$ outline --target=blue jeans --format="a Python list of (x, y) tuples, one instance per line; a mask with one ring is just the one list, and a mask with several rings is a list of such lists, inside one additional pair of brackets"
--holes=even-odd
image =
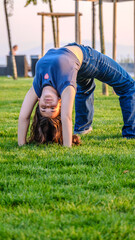
[(90, 47), (76, 44), (75, 42), (68, 45), (76, 45), (80, 47), (83, 53), (83, 62), (81, 67), (78, 73), (77, 80), (78, 85), (75, 103), (76, 114), (75, 131), (79, 131), (79, 129), (84, 130), (90, 126), (92, 122), (93, 118), (93, 92), (95, 88), (91, 84), (91, 88), (89, 88), (90, 83), (95, 78), (113, 87), (114, 91), (118, 95), (123, 117), (124, 125), (122, 129), (122, 133), (123, 137), (130, 138), (135, 138), (135, 82), (127, 72), (117, 63), (112, 59), (95, 50)]
[(77, 90), (75, 98), (75, 124), (74, 131), (75, 133), (79, 133), (83, 131), (85, 131), (89, 129), (93, 121), (94, 111), (94, 94), (95, 84), (94, 79), (89, 79), (91, 86), (87, 88), (86, 89), (82, 87), (78, 84), (77, 85)]

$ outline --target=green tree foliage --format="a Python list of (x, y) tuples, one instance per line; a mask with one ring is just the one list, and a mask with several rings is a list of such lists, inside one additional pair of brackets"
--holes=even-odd
[[(31, 3), (33, 3), (33, 5), (37, 5), (37, 0), (27, 0), (25, 6), (26, 7)], [(49, 1), (47, 0), (43, 0), (41, 1), (47, 3)]]

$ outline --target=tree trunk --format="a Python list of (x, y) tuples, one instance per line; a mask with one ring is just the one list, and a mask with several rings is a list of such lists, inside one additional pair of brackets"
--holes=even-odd
[(11, 59), (12, 57), (11, 61), (12, 59), (11, 63), (12, 61), (13, 76), (14, 79), (17, 79), (17, 69), (16, 64), (15, 57), (12, 53), (12, 49), (11, 38), (10, 30), (8, 17), (7, 8), (7, 0), (4, 0), (4, 5), (5, 13), (6, 21), (8, 36), (9, 47), (11, 54)]
[(79, 44), (80, 43), (79, 36), (79, 0), (75, 0), (75, 42)]
[[(100, 36), (101, 50), (102, 53), (105, 54), (105, 48), (104, 39), (103, 24), (103, 11), (102, 0), (99, 0), (99, 22)], [(102, 93), (103, 95), (107, 95), (107, 96), (109, 95), (108, 91), (108, 87), (104, 82), (102, 85)]]
[(92, 46), (95, 50), (95, 2), (92, 2)]
[[(50, 17), (52, 18), (52, 22), (53, 36), (54, 42), (54, 46), (55, 48), (57, 44), (56, 40), (57, 42), (56, 37), (56, 29), (55, 25), (54, 16)], [(53, 13), (52, 1), (50, 0), (49, 0), (49, 4), (50, 12)]]

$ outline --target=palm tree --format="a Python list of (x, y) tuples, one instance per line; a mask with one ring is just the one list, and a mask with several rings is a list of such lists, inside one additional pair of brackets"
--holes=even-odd
[(13, 78), (16, 79), (17, 79), (17, 69), (16, 64), (15, 57), (12, 53), (12, 48), (11, 39), (11, 35), (9, 23), (9, 16), (11, 16), (11, 13), (8, 13), (8, 9), (9, 3), (12, 10), (13, 8), (13, 1), (11, 0), (4, 0), (4, 6), (6, 21), (8, 36), (9, 47), (11, 54), (11, 61), (13, 72)]
[[(104, 38), (103, 23), (103, 11), (102, 0), (99, 0), (99, 23), (100, 27), (99, 25), (100, 33), (100, 37), (101, 47), (101, 51), (104, 55), (105, 53), (105, 47)], [(102, 92), (103, 94), (108, 96), (109, 95), (108, 92), (108, 87), (104, 82), (102, 85)]]
[[(50, 17), (52, 18), (52, 24), (53, 34), (54, 46), (55, 48), (57, 44), (56, 37), (56, 30), (55, 25), (54, 16)], [(51, 13), (53, 13), (53, 9), (52, 0), (42, 0), (42, 2), (49, 3), (49, 8)], [(30, 3), (34, 3), (32, 4), (37, 5), (37, 0), (27, 0), (25, 6), (25, 7), (29, 5)]]

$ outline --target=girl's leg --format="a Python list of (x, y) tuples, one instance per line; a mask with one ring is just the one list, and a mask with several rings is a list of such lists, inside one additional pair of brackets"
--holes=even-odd
[(134, 82), (134, 87), (132, 87), (125, 95), (120, 96), (119, 101), (120, 101), (120, 105), (122, 110), (124, 125), (122, 129), (122, 133), (123, 137), (130, 138), (135, 138), (135, 88), (135, 84)]
[(93, 49), (89, 48), (87, 48), (89, 56), (89, 65), (87, 65), (87, 73), (90, 72), (84, 77), (94, 77), (103, 82), (106, 83), (114, 88), (114, 90), (119, 97), (120, 104), (123, 116), (124, 125), (122, 129), (122, 133), (123, 137), (130, 138), (135, 138), (135, 82), (127, 72), (117, 63), (112, 59), (100, 53)]
[(77, 134), (85, 134), (91, 131), (92, 129), (91, 125), (93, 120), (94, 110), (94, 92), (95, 86), (94, 79), (90, 79), (89, 82), (89, 86), (85, 87), (85, 88), (79, 85), (77, 85), (77, 91), (75, 99), (75, 122), (74, 133)]
[(122, 129), (122, 133), (123, 137), (130, 138), (135, 138), (135, 82), (131, 77), (119, 64), (115, 62), (111, 59), (107, 58), (108, 65), (106, 65), (106, 72), (105, 72), (103, 77), (99, 78), (102, 79), (100, 80), (108, 84), (113, 87), (116, 93), (119, 97), (120, 104), (122, 112), (123, 117), (124, 125)]

